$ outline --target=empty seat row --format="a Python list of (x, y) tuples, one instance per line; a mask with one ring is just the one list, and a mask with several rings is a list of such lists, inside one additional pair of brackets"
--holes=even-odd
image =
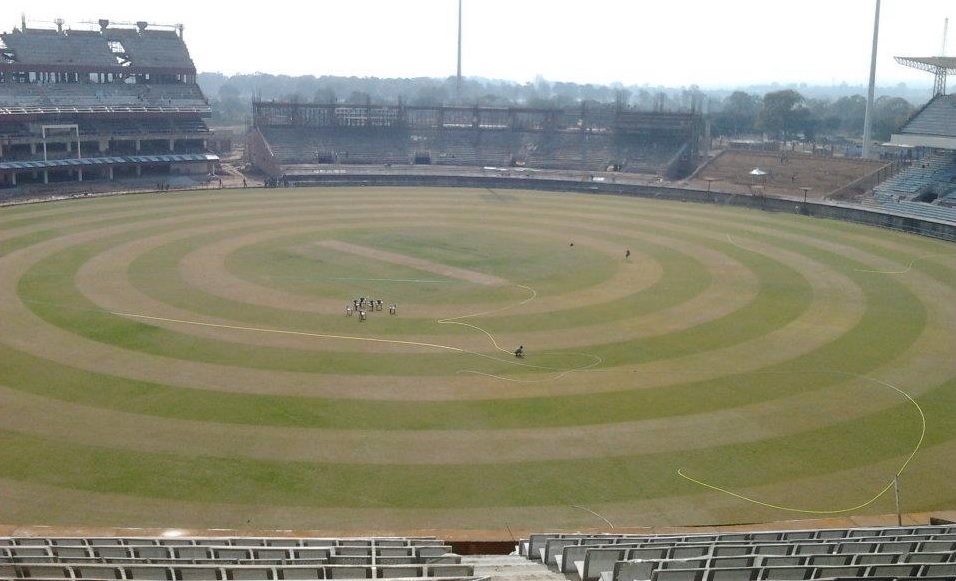
[[(744, 579), (769, 579), (767, 569), (786, 569), (773, 575), (817, 575), (827, 567), (846, 567), (849, 574), (871, 574), (870, 568), (878, 566), (900, 566), (903, 575), (921, 575), (924, 569), (935, 576), (956, 566), (956, 526), (866, 528), (703, 534), (622, 534), (533, 534), (519, 544), (519, 552), (531, 560), (538, 560), (562, 573), (575, 575), (583, 581), (609, 580), (613, 574), (615, 581), (634, 581), (672, 574), (660, 572), (666, 569), (694, 569), (691, 580), (716, 578), (714, 571), (740, 569)], [(624, 574), (614, 573), (624, 566)]]
[[(616, 561), (639, 559), (666, 559), (739, 558), (752, 556), (801, 557), (831, 557), (832, 562), (851, 561), (856, 555), (889, 555), (883, 558), (884, 562), (888, 559), (895, 562), (902, 555), (941, 555), (950, 557), (956, 554), (956, 541), (925, 541), (921, 543), (875, 543), (844, 540), (834, 542), (754, 543), (747, 545), (738, 545), (717, 542), (696, 544), (688, 543), (671, 546), (660, 546), (644, 545), (635, 547), (626, 545), (592, 547), (582, 546), (564, 547), (560, 561), (556, 561), (556, 568), (563, 572), (577, 571), (582, 579), (596, 579), (602, 572), (610, 570)], [(880, 557), (870, 557), (876, 561)]]
[(644, 577), (630, 577), (644, 581), (745, 581), (768, 580), (822, 579), (837, 579), (858, 578), (873, 581), (877, 579), (899, 579), (903, 576), (924, 579), (952, 579), (956, 572), (956, 565), (948, 564), (904, 564), (899, 565), (845, 566), (820, 566), (745, 567), (720, 569), (694, 568), (680, 569), (676, 568), (655, 570)]
[(531, 534), (528, 539), (523, 540), (518, 544), (519, 553), (533, 560), (541, 560), (547, 542), (566, 540), (573, 544), (614, 544), (626, 542), (669, 543), (676, 544), (690, 542), (766, 542), (777, 541), (784, 542), (808, 540), (871, 539), (895, 540), (900, 537), (911, 537), (916, 540), (950, 539), (956, 541), (956, 526), (918, 526), (910, 527), (858, 528), (836, 529), (813, 529), (703, 534), (581, 534), (547, 533)]
[(0, 537), (0, 547), (9, 546), (147, 546), (155, 545), (166, 546), (253, 547), (405, 547), (445, 545), (434, 537), (362, 537), (350, 538), (304, 537), (300, 538), (286, 537), (13, 537)]
[(461, 578), (474, 577), (474, 568), (469, 565), (451, 564), (380, 566), (314, 565), (292, 565), (270, 566), (248, 565), (183, 565), (171, 566), (156, 564), (140, 564), (121, 567), (110, 565), (91, 564), (35, 565), (18, 565), (0, 564), (0, 579), (88, 579), (96, 580), (117, 579), (135, 579), (173, 581), (236, 579), (249, 580), (292, 579), (367, 579), (390, 578)]
[(616, 539), (655, 539), (663, 541), (681, 541), (685, 540), (718, 541), (726, 540), (737, 541), (784, 541), (799, 540), (890, 537), (921, 535), (937, 535), (956, 534), (956, 525), (922, 525), (907, 527), (863, 527), (851, 528), (805, 529), (710, 533), (668, 533), (662, 534), (640, 533), (616, 534), (601, 533), (595, 534), (537, 533), (522, 541), (524, 548), (522, 554), (533, 553), (545, 540), (560, 538)]
[[(602, 572), (600, 578), (616, 581), (645, 581), (675, 570), (686, 576), (688, 571), (711, 571), (711, 578), (720, 577), (732, 579), (746, 571), (745, 579), (816, 578), (820, 572), (832, 573), (837, 568), (855, 569), (859, 571), (875, 571), (878, 566), (882, 576), (895, 571), (903, 575), (917, 575), (924, 571), (937, 575), (956, 574), (956, 563), (950, 562), (951, 555), (928, 557), (921, 555), (906, 555), (899, 560), (889, 560), (885, 554), (848, 556), (815, 556), (800, 558), (777, 557), (719, 558), (692, 560), (641, 560), (617, 562), (610, 571)], [(796, 577), (788, 576), (797, 573)]]
[(884, 537), (811, 540), (786, 542), (753, 540), (749, 541), (689, 539), (681, 540), (637, 538), (631, 539), (605, 539), (595, 538), (573, 539), (549, 539), (539, 551), (541, 560), (548, 566), (563, 572), (572, 572), (575, 562), (583, 561), (589, 551), (601, 548), (619, 554), (624, 558), (637, 558), (641, 554), (665, 554), (670, 558), (691, 558), (708, 555), (715, 556), (757, 554), (777, 555), (888, 552), (930, 552), (951, 551), (956, 549), (956, 536), (949, 533), (944, 535), (906, 535), (895, 537)]
[(206, 558), (191, 559), (177, 558), (118, 558), (114, 557), (92, 558), (23, 557), (11, 558), (0, 557), (0, 563), (31, 564), (81, 564), (85, 563), (118, 565), (147, 563), (148, 564), (228, 564), (251, 565), (343, 565), (384, 566), (447, 564), (460, 564), (461, 557), (452, 553), (438, 557), (419, 558), (413, 557), (379, 557), (335, 556), (327, 558), (270, 558), (262, 556), (250, 559)]
[(75, 560), (264, 560), (284, 561), (319, 560), (334, 563), (345, 559), (372, 564), (377, 560), (400, 558), (406, 559), (410, 562), (424, 562), (451, 553), (451, 547), (443, 545), (433, 545), (417, 547), (352, 547), (262, 548), (185, 546), (22, 546), (0, 547), (0, 560), (27, 562)]

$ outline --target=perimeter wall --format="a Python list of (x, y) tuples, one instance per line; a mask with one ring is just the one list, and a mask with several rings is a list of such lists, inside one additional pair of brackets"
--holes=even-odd
[(364, 174), (320, 174), (316, 175), (287, 175), (291, 186), (363, 186), (446, 187), (516, 189), (621, 195), (677, 201), (736, 206), (767, 211), (793, 213), (880, 227), (956, 242), (956, 224), (951, 224), (893, 214), (870, 208), (827, 204), (745, 194), (734, 194), (658, 185), (623, 184), (603, 182), (586, 182), (570, 180), (488, 176)]

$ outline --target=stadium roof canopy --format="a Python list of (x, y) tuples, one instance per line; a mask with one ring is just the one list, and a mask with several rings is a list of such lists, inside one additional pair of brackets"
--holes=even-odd
[(938, 57), (894, 57), (899, 64), (928, 72), (933, 73), (935, 77), (934, 86), (934, 96), (945, 94), (946, 90), (946, 78), (949, 73), (956, 73), (956, 57), (936, 56)]
[(956, 94), (950, 95), (939, 95), (932, 100), (920, 111), (897, 133), (891, 136), (891, 143), (895, 145), (918, 146), (942, 149), (956, 150)]
[(898, 63), (933, 72), (938, 68), (948, 69), (949, 73), (956, 73), (956, 57), (951, 57), (940, 56), (936, 57), (894, 57)]
[(211, 154), (171, 154), (167, 155), (132, 156), (110, 157), (78, 158), (41, 161), (16, 161), (0, 163), (0, 171), (21, 170), (36, 170), (74, 168), (116, 165), (188, 162), (202, 162), (219, 160), (218, 156)]

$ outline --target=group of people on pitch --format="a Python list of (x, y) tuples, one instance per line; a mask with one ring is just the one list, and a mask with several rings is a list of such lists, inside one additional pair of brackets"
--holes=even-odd
[[(346, 309), (346, 315), (351, 316), (355, 313), (358, 313), (360, 322), (367, 320), (367, 313), (373, 311), (382, 311), (384, 303), (381, 299), (366, 299), (364, 296), (353, 300), (351, 305), (347, 304)], [(388, 308), (390, 315), (397, 315), (397, 304), (391, 303)]]

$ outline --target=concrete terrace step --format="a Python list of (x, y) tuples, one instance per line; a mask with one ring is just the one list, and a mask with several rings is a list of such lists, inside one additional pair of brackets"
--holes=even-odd
[(494, 581), (568, 581), (564, 575), (550, 570), (539, 562), (533, 562), (522, 556), (516, 555), (476, 555), (476, 556), (462, 556), (462, 565), (473, 565), (475, 577), (487, 577)]

